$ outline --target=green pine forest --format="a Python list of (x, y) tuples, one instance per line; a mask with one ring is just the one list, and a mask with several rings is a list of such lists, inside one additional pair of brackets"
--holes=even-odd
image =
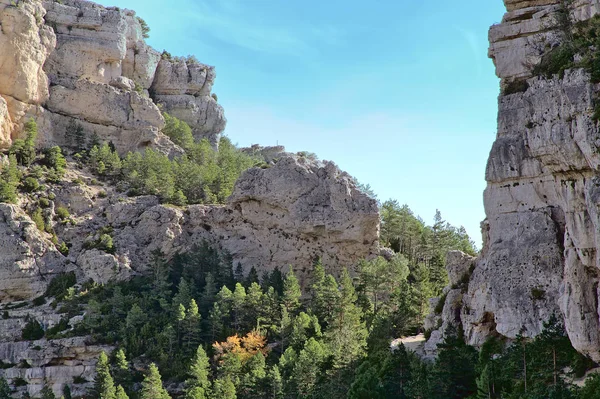
[[(435, 362), (424, 362), (401, 345), (391, 350), (390, 343), (396, 338), (423, 333), (423, 318), (430, 312), (429, 299), (440, 295), (448, 283), (444, 255), (454, 248), (476, 256), (477, 249), (463, 228), (452, 227), (437, 211), (430, 226), (406, 206), (392, 200), (381, 203), (381, 243), (395, 252), (389, 260), (382, 257), (352, 265), (322, 265), (318, 258), (310, 265), (285, 265), (263, 274), (234, 265), (229, 255), (205, 243), (167, 260), (161, 252), (153, 252), (148, 275), (123, 282), (99, 285), (92, 281), (77, 282), (74, 273), (60, 274), (51, 281), (45, 294), (33, 301), (33, 306), (48, 303), (64, 318), (57, 326), (44, 330), (38, 320), (30, 318), (22, 332), (23, 340), (88, 336), (90, 344), (114, 345), (116, 351), (99, 355), (96, 376), (83, 377), (64, 387), (63, 398), (69, 399), (75, 385), (94, 382), (85, 398), (285, 399), (298, 398), (398, 399), (521, 398), (600, 399), (600, 377), (590, 377), (582, 388), (572, 383), (596, 365), (573, 349), (558, 318), (549, 319), (542, 334), (534, 339), (519, 336), (513, 343), (493, 338), (478, 349), (466, 345), (460, 328), (449, 327)], [(40, 230), (48, 231), (60, 252), (68, 253), (69, 247), (41, 218), (41, 211), (54, 199), (43, 195), (46, 185), (62, 183), (68, 161), (92, 171), (99, 180), (130, 196), (152, 194), (169, 204), (222, 203), (231, 193), (236, 180), (249, 166), (270, 167), (261, 159), (241, 152), (227, 139), (222, 139), (217, 151), (207, 141), (194, 142), (188, 125), (166, 114), (166, 132), (186, 153), (172, 160), (152, 150), (119, 156), (112, 145), (87, 134), (78, 124), (69, 125), (66, 133), (73, 147), (35, 150), (37, 127), (33, 119), (25, 126), (26, 139), (14, 141), (0, 170), (0, 202), (16, 203), (28, 197), (28, 211)], [(109, 228), (87, 245), (111, 253), (116, 252)], [(14, 389), (25, 382), (0, 380), (0, 398), (10, 398)], [(312, 269), (309, 280), (302, 288), (293, 269)], [(68, 210), (57, 207), (57, 218), (68, 221)], [(73, 327), (68, 324), (72, 317), (84, 314), (83, 321)], [(42, 399), (55, 398), (47, 386), (41, 393)], [(332, 276), (326, 270), (343, 270)], [(8, 309), (2, 317), (10, 318)]]

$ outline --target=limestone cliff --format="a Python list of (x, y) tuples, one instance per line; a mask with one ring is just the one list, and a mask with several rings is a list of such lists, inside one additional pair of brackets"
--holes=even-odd
[(163, 56), (144, 42), (141, 26), (133, 11), (103, 6), (83, 0), (48, 1), (34, 0), (0, 0), (0, 7), (0, 103), (0, 146), (6, 148), (19, 134), (24, 121), (34, 116), (44, 131), (39, 144), (68, 144), (65, 133), (69, 124), (76, 122), (83, 127), (88, 139), (95, 134), (104, 140), (113, 142), (121, 153), (151, 146), (173, 154), (181, 151), (160, 132), (165, 124), (157, 104), (161, 104), (164, 110), (186, 121), (192, 127), (196, 138), (207, 138), (216, 145), (226, 123), (222, 107), (218, 105), (211, 91), (215, 76), (214, 68), (191, 60), (175, 59)]
[[(513, 338), (520, 332), (529, 337), (540, 333), (543, 323), (553, 314), (562, 315), (569, 336), (576, 349), (600, 362), (600, 329), (598, 299), (598, 277), (600, 238), (599, 200), (600, 130), (593, 114), (599, 86), (593, 83), (590, 75), (584, 68), (574, 68), (552, 76), (534, 76), (534, 68), (546, 53), (560, 44), (561, 35), (556, 26), (556, 15), (562, 8), (561, 2), (552, 0), (526, 1), (504, 0), (508, 11), (501, 22), (490, 29), (490, 56), (495, 63), (497, 75), (501, 78), (502, 93), (499, 98), (497, 138), (491, 150), (486, 171), (487, 187), (484, 194), (486, 219), (482, 224), (484, 246), (472, 272), (468, 286), (463, 288), (458, 312), (446, 312), (452, 305), (450, 291), (442, 314), (443, 322), (462, 323), (468, 342), (479, 346), (491, 334)], [(600, 11), (600, 5), (594, 0), (574, 1), (569, 14), (573, 22), (587, 20)], [(431, 342), (440, 341), (442, 331), (432, 334)]]

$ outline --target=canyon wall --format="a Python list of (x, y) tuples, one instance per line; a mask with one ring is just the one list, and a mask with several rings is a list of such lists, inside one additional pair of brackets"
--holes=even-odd
[[(564, 38), (557, 26), (557, 13), (563, 10), (561, 2), (549, 0), (527, 1), (505, 0), (507, 11), (500, 24), (492, 26), (489, 34), (490, 44), (489, 55), (494, 62), (501, 86), (501, 93), (498, 100), (498, 132), (489, 157), (486, 172), (487, 187), (484, 193), (486, 219), (482, 224), (483, 248), (472, 269), (468, 286), (461, 287), (461, 300), (449, 303), (456, 295), (446, 297), (448, 309), (454, 306), (457, 312), (445, 311), (439, 324), (460, 323), (470, 344), (481, 345), (490, 335), (514, 338), (519, 334), (531, 337), (539, 334), (545, 322), (554, 314), (562, 318), (573, 346), (596, 361), (600, 361), (600, 330), (598, 298), (600, 231), (600, 175), (600, 131), (593, 115), (598, 89), (585, 69), (576, 67), (554, 75), (534, 74), (534, 67), (540, 63), (542, 56), (558, 46)], [(599, 2), (592, 0), (574, 1), (568, 13), (572, 23), (588, 20), (600, 11)], [(428, 345), (431, 350), (443, 337), (443, 328), (439, 328)]]

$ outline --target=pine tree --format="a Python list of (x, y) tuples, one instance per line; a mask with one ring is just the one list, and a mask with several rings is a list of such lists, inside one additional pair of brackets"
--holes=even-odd
[(239, 264), (239, 261), (234, 272), (234, 278), (237, 283), (241, 283), (245, 281), (245, 278), (243, 268), (240, 262)]
[(222, 337), (224, 327), (223, 318), (225, 316), (225, 312), (222, 310), (220, 305), (216, 301), (213, 305), (213, 307), (209, 313), (209, 317), (210, 341), (216, 341)]
[(99, 399), (116, 399), (116, 391), (113, 378), (110, 373), (109, 366), (108, 358), (105, 352), (101, 352), (99, 356), (98, 361), (96, 367), (96, 376), (94, 386), (94, 390), (96, 394)]
[(274, 365), (267, 373), (266, 380), (266, 393), (265, 397), (269, 399), (283, 399), (284, 393), (283, 380), (278, 366)]
[(364, 354), (366, 347), (366, 338), (368, 334), (365, 323), (361, 319), (361, 309), (356, 305), (357, 297), (353, 284), (347, 269), (344, 269), (340, 283), (340, 298), (337, 304), (334, 315), (329, 325), (326, 335), (328, 344), (332, 351), (333, 359), (333, 366), (336, 368), (341, 368), (348, 365), (353, 361), (359, 358)]
[[(62, 399), (72, 399), (72, 395), (71, 390), (69, 385), (65, 384), (62, 391), (63, 393)], [(1, 394), (0, 397), (1, 398), (2, 398)], [(117, 395), (117, 399), (119, 399), (118, 397)]]
[(239, 393), (241, 397), (249, 399), (255, 398), (257, 399), (261, 397), (261, 393), (264, 391), (264, 381), (266, 377), (266, 367), (264, 355), (260, 352), (259, 351), (243, 364), (241, 380), (239, 386)]
[(17, 168), (17, 161), (14, 154), (9, 156), (8, 166), (7, 164), (0, 172), (0, 202), (16, 203), (18, 197), (17, 194), (17, 190), (19, 182), (19, 172)]
[(202, 347), (198, 346), (196, 354), (192, 361), (189, 373), (189, 377), (186, 383), (186, 399), (209, 399), (211, 394), (211, 384), (209, 379), (210, 367), (208, 356)]
[(258, 273), (255, 267), (253, 266), (252, 266), (247, 277), (246, 276), (245, 285), (246, 287), (250, 287), (253, 283), (259, 284), (260, 282)]
[(388, 353), (383, 363), (379, 372), (379, 381), (381, 381), (382, 388), (386, 398), (409, 399), (408, 390), (409, 384), (412, 378), (412, 369), (409, 355), (402, 343), (396, 349)]
[(183, 340), (185, 352), (191, 354), (200, 343), (201, 339), (200, 333), (201, 333), (200, 327), (201, 329), (200, 322), (201, 320), (199, 312), (198, 307), (195, 300), (191, 299), (185, 318), (184, 323), (185, 327), (184, 331)]
[(306, 343), (304, 347), (300, 352), (294, 365), (290, 378), (290, 384), (288, 387), (290, 393), (295, 394), (302, 398), (310, 397), (321, 372), (321, 366), (327, 355), (326, 348), (312, 337)]
[(140, 394), (140, 399), (172, 399), (168, 393), (164, 388), (162, 384), (161, 376), (157, 367), (154, 363), (151, 363), (149, 367), (148, 372), (143, 380), (141, 389)]
[(235, 287), (232, 297), (232, 305), (233, 321), (233, 325), (235, 332), (241, 332), (243, 318), (246, 302), (246, 291), (242, 284), (238, 282)]
[(265, 311), (265, 297), (259, 284), (253, 281), (247, 289), (246, 302), (244, 308), (244, 326), (248, 328), (260, 328), (260, 325), (265, 324), (265, 319), (264, 315), (268, 312)]
[(204, 289), (200, 298), (199, 308), (201, 312), (206, 312), (202, 314), (208, 313), (211, 309), (216, 298), (217, 294), (217, 288), (215, 279), (214, 274), (210, 272), (206, 274), (205, 281)]
[(129, 364), (126, 357), (125, 352), (120, 347), (115, 354), (114, 377), (115, 381), (115, 385), (123, 385), (127, 387), (130, 387), (132, 381), (130, 376), (129, 369)]
[(219, 379), (215, 380), (214, 385), (214, 399), (237, 399), (236, 390), (235, 386), (230, 378), (227, 377), (223, 379)]
[(283, 288), (282, 303), (290, 315), (295, 315), (300, 306), (301, 290), (298, 280), (291, 265), (289, 270), (285, 277), (283, 284)]
[(165, 260), (165, 255), (160, 249), (156, 249), (151, 252), (152, 283), (155, 296), (161, 300), (165, 301), (170, 295), (170, 290), (171, 284), (169, 281), (169, 264)]
[(183, 304), (189, 304), (192, 298), (192, 292), (190, 286), (188, 282), (185, 278), (181, 278), (177, 288), (177, 292), (172, 300), (172, 304), (174, 309), (176, 313), (179, 312), (179, 306)]
[(129, 397), (126, 393), (124, 389), (121, 385), (118, 385), (116, 389), (116, 399), (129, 399)]
[(444, 342), (438, 345), (438, 358), (433, 371), (432, 381), (434, 385), (433, 388), (436, 393), (436, 398), (443, 399), (459, 399), (467, 397), (477, 392), (475, 364), (477, 360), (477, 353), (474, 348), (465, 344), (461, 325), (457, 328), (451, 325), (445, 331), (445, 338)]

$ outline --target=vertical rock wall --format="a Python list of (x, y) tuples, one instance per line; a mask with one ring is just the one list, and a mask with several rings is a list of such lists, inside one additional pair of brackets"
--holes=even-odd
[[(490, 28), (490, 56), (495, 64), (502, 90), (499, 97), (497, 138), (491, 150), (486, 171), (487, 187), (483, 196), (487, 219), (482, 223), (484, 246), (463, 297), (459, 320), (470, 343), (480, 345), (492, 334), (513, 338), (520, 333), (530, 337), (539, 334), (544, 323), (553, 313), (562, 316), (571, 341), (576, 349), (600, 362), (600, 329), (598, 300), (600, 217), (598, 210), (600, 202), (600, 129), (592, 116), (599, 86), (591, 83), (590, 75), (584, 69), (573, 69), (549, 78), (532, 76), (532, 67), (540, 61), (542, 54), (560, 43), (562, 37), (556, 27), (555, 15), (560, 6), (557, 0), (505, 1), (507, 11), (501, 23)], [(570, 16), (576, 21), (588, 19), (600, 11), (596, 0), (577, 0)], [(521, 82), (519, 90), (512, 90), (517, 79)]]

